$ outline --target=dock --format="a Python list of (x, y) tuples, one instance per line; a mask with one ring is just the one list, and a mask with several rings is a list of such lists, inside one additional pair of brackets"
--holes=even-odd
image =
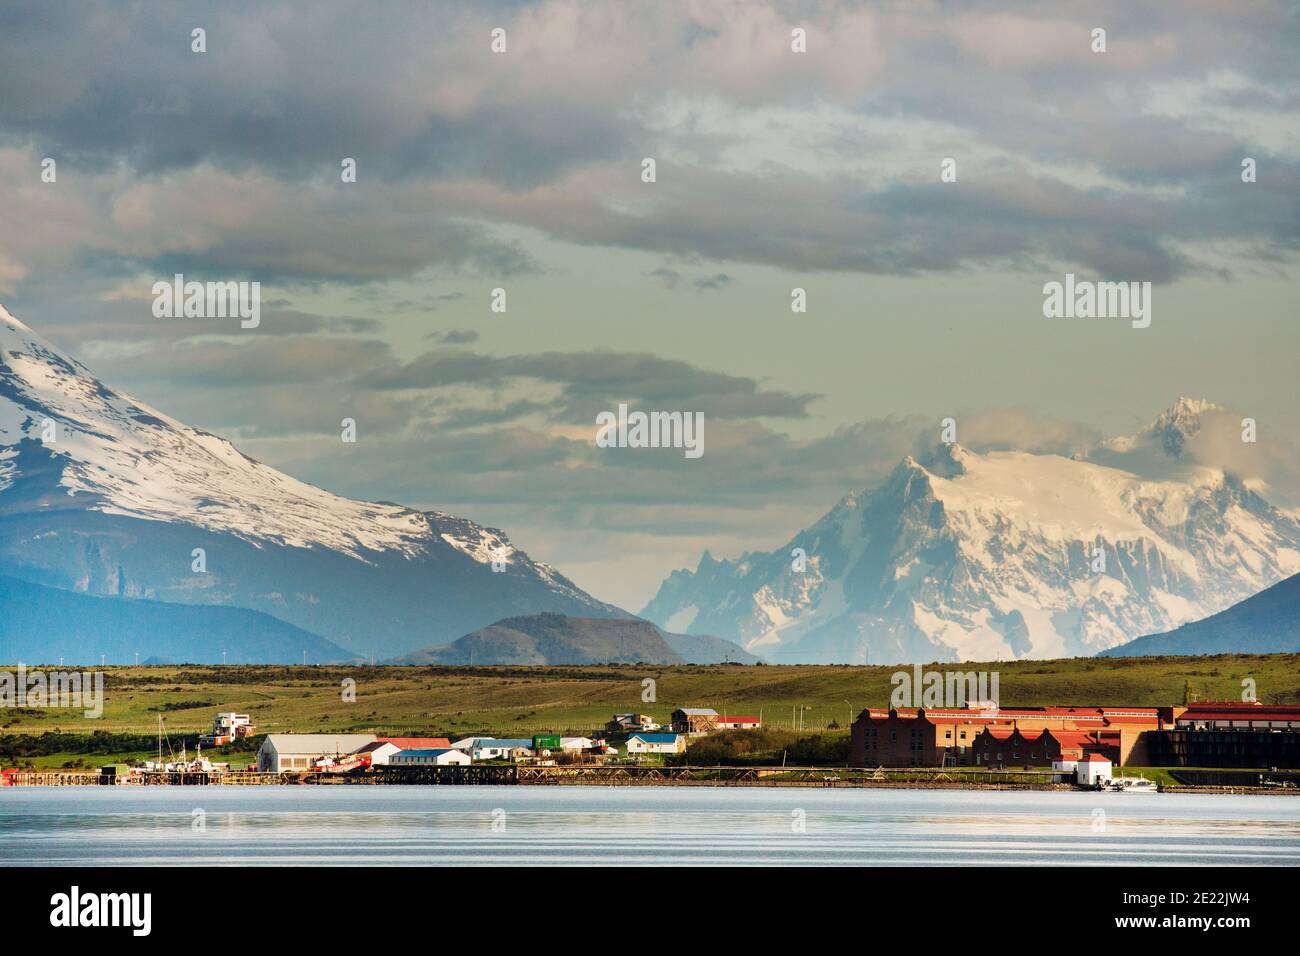
[(489, 785), (663, 786), (668, 785), (718, 786), (853, 787), (956, 789), (1048, 790), (1073, 788), (1053, 781), (1051, 772), (1010, 770), (972, 774), (930, 769), (876, 769), (816, 767), (577, 765), (482, 764), (441, 766), (376, 766), (361, 772), (344, 773), (231, 771), (225, 772), (179, 771), (149, 771), (120, 776), (84, 770), (21, 771), (9, 777), (12, 786), (232, 786), (311, 785), (319, 786), (398, 785), (480, 786)]

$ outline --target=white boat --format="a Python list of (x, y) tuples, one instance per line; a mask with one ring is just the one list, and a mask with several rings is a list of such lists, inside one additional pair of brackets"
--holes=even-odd
[(1113, 791), (1139, 793), (1154, 793), (1159, 792), (1157, 784), (1149, 779), (1137, 777), (1115, 777), (1110, 780), (1106, 788)]

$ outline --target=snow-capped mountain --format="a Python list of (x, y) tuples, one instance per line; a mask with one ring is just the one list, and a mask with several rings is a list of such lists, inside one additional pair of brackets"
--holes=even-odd
[[(719, 561), (706, 552), (695, 571), (676, 570), (641, 614), (664, 628), (719, 635), (777, 662), (874, 662), (979, 660), (1090, 655), (1143, 635), (1208, 616), (1300, 570), (1300, 519), (1266, 501), (1257, 486), (1215, 469), (1177, 460), (1210, 405), (1182, 399), (1140, 435), (1104, 446), (1098, 454), (1118, 458), (1158, 453), (1168, 461), (1168, 475), (1155, 480), (1098, 461), (1016, 452), (977, 453), (956, 445), (941, 447), (926, 464), (906, 457), (879, 488), (843, 498), (828, 514), (775, 551)], [(797, 548), (806, 553), (806, 571), (795, 570)]]
[[(454, 639), (504, 617), (547, 610), (590, 617), (628, 615), (595, 599), (550, 567), (514, 548), (504, 533), (442, 512), (422, 512), (394, 504), (353, 501), (306, 484), (249, 458), (223, 438), (195, 429), (102, 384), (89, 371), (0, 307), (0, 574), (85, 593), (243, 607), (263, 611), (364, 655), (387, 656)], [(206, 571), (195, 571), (195, 548), (203, 548)], [(493, 572), (493, 559), (505, 561), (505, 572)]]

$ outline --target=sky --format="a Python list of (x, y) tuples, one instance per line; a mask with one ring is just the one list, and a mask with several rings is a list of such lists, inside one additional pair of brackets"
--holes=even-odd
[[(298, 477), (346, 495), (448, 511), (491, 525), (601, 598), (639, 611), (671, 569), (783, 543), (848, 493), (869, 487), (954, 417), (962, 444), (1068, 454), (1143, 428), (1181, 395), (1210, 400), (1259, 423), (1260, 455), (1219, 463), (1257, 472), (1284, 497), (1299, 490), (1296, 360), (1300, 352), (1300, 4), (1187, 2), (1142, 4), (637, 2), (4, 4), (0, 23), (0, 302), (115, 386)], [(260, 281), (262, 322), (154, 318), (152, 285), (177, 273), (201, 281)], [(596, 415), (618, 407), (703, 413), (706, 451), (596, 448)], [(1090, 281), (1151, 282), (1152, 320), (1044, 318), (1043, 286), (1069, 273)], [(357, 442), (340, 442), (341, 419), (356, 419)], [(791, 311), (794, 288), (806, 290), (807, 312)], [(506, 290), (506, 312), (491, 311), (493, 289)], [(355, 160), (356, 182), (343, 182), (343, 160)]]

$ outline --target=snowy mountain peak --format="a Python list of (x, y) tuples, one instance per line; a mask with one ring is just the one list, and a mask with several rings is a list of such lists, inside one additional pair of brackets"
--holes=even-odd
[[(0, 448), (9, 460), (26, 458), (57, 471), (58, 494), (50, 487), (41, 488), (46, 507), (82, 508), (155, 520), (187, 522), (206, 529), (297, 547), (323, 546), (359, 556), (368, 551), (390, 549), (411, 550), (441, 517), (398, 506), (352, 501), (299, 481), (244, 455), (227, 440), (186, 425), (149, 406), (98, 382), (86, 367), (59, 350), (6, 311), (2, 311), (6, 333), (0, 353)], [(478, 557), (487, 534), (480, 528), (461, 549)]]
[[(1147, 480), (1126, 470), (1075, 458), (1019, 452), (978, 453), (952, 444), (938, 448), (925, 464), (906, 457), (876, 489), (847, 497), (781, 549), (670, 576), (642, 614), (658, 623), (690, 616), (688, 631), (723, 636), (776, 661), (875, 662), (1070, 656), (1087, 654), (1209, 614), (1300, 570), (1300, 522), (1213, 468), (1184, 468), (1177, 480)], [(1169, 419), (1179, 428), (1212, 405), (1185, 401)], [(807, 552), (807, 570), (795, 571), (788, 557), (793, 546)]]
[(10, 333), (26, 334), (28, 335), (32, 334), (31, 329), (10, 313), (3, 303), (0, 303), (0, 323), (4, 324)]
[[(532, 561), (501, 532), (445, 513), (345, 498), (295, 479), (243, 454), (227, 440), (189, 426), (100, 382), (90, 371), (0, 307), (0, 522), (0, 575), (8, 568), (38, 583), (86, 591), (204, 603), (235, 603), (265, 611), (360, 650), (373, 635), (342, 630), (341, 615), (356, 612), (362, 632), (370, 598), (344, 592), (331, 597), (346, 605), (326, 614), (325, 579), (357, 576), (338, 562), (384, 570), (385, 587), (369, 583), (385, 620), (367, 629), (394, 634), (383, 650), (393, 652), (430, 643), (431, 636), (451, 640), (510, 613), (549, 611), (603, 616), (625, 614), (592, 598), (549, 566)], [(195, 542), (243, 554), (238, 569), (224, 562), (227, 579), (190, 573), (190, 552)], [(276, 580), (276, 568), (251, 571), (270, 555), (292, 556), (293, 584)], [(449, 586), (470, 591), (455, 609), (436, 595)], [(416, 568), (442, 573), (440, 582), (410, 577)], [(150, 538), (167, 538), (167, 545), (143, 546)]]

